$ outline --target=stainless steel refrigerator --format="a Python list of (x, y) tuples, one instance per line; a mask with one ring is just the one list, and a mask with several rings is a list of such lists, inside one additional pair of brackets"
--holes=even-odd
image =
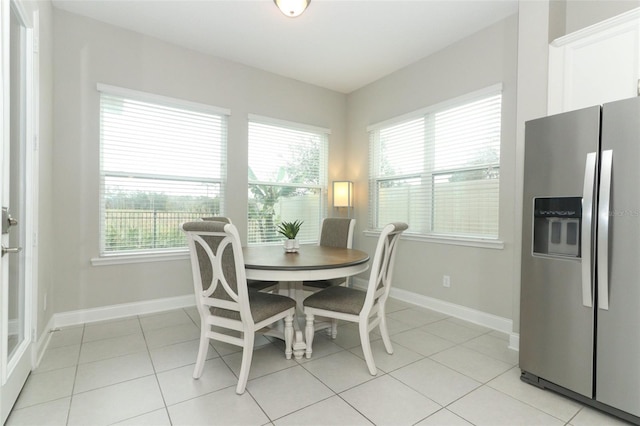
[(562, 393), (640, 425), (640, 97), (532, 120), (526, 123), (525, 142), (524, 197), (521, 287), (520, 357), (521, 378), (526, 382)]

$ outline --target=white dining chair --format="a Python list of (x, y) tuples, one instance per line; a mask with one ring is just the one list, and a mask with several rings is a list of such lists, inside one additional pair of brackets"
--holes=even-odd
[[(318, 245), (321, 246), (345, 248), (352, 248), (356, 220), (349, 218), (324, 218), (321, 224), (320, 236)], [(339, 277), (339, 278), (319, 280), (303, 281), (302, 286), (303, 290), (313, 292), (328, 288), (332, 286), (344, 285), (349, 286), (349, 279), (346, 277)], [(337, 331), (338, 319), (323, 322), (323, 328), (327, 330), (327, 334), (334, 339), (337, 337)]]
[(375, 327), (379, 327), (386, 351), (391, 355), (393, 351), (387, 328), (385, 313), (385, 305), (388, 298), (392, 282), (397, 245), (401, 235), (409, 226), (405, 223), (398, 222), (386, 225), (381, 232), (372, 262), (370, 276), (366, 291), (348, 287), (334, 286), (320, 291), (306, 298), (303, 303), (306, 320), (305, 334), (306, 342), (306, 357), (310, 359), (312, 352), (312, 345), (315, 333), (314, 320), (315, 315), (324, 317), (358, 323), (360, 339), (367, 366), (371, 375), (377, 375), (377, 370), (373, 357), (370, 341), (370, 333)]
[(293, 326), (296, 304), (294, 300), (286, 296), (248, 290), (246, 279), (242, 249), (237, 229), (233, 224), (216, 221), (185, 222), (181, 227), (186, 234), (189, 247), (197, 310), (200, 316), (201, 328), (200, 341), (193, 378), (198, 379), (202, 376), (210, 339), (242, 347), (242, 360), (236, 392), (242, 395), (246, 386), (252, 359), (255, 333), (276, 322), (284, 320), (285, 357), (290, 360), (292, 353)]
[[(272, 281), (256, 280), (248, 279), (247, 283), (249, 290), (262, 291), (269, 291), (271, 292), (279, 290), (279, 281)], [(216, 221), (226, 223), (232, 223), (230, 218), (223, 216), (209, 216), (200, 218), (204, 221)]]
[[(355, 219), (345, 218), (324, 218), (321, 224), (320, 236), (318, 245), (330, 247), (352, 248), (355, 225)], [(303, 281), (303, 288), (308, 291), (315, 291), (337, 285), (347, 284), (347, 277), (342, 277), (333, 279), (323, 280)]]

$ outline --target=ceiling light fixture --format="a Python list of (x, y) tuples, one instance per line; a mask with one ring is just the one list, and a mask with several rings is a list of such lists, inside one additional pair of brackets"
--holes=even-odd
[(300, 15), (305, 11), (309, 4), (311, 0), (274, 0), (274, 2), (284, 15), (291, 17), (296, 17)]

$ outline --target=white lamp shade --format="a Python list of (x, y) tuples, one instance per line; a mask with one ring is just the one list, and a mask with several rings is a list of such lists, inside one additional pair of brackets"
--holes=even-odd
[(333, 181), (333, 207), (353, 207), (353, 182), (349, 181)]
[(310, 3), (310, 0), (274, 0), (275, 3), (280, 10), (285, 15), (289, 17), (296, 17), (302, 14)]

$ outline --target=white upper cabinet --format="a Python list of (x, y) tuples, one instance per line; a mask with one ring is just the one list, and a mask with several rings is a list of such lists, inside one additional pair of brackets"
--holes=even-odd
[(639, 8), (554, 40), (550, 45), (549, 60), (549, 80), (548, 113), (553, 114), (632, 97), (637, 96), (639, 92), (640, 68), (640, 8)]

